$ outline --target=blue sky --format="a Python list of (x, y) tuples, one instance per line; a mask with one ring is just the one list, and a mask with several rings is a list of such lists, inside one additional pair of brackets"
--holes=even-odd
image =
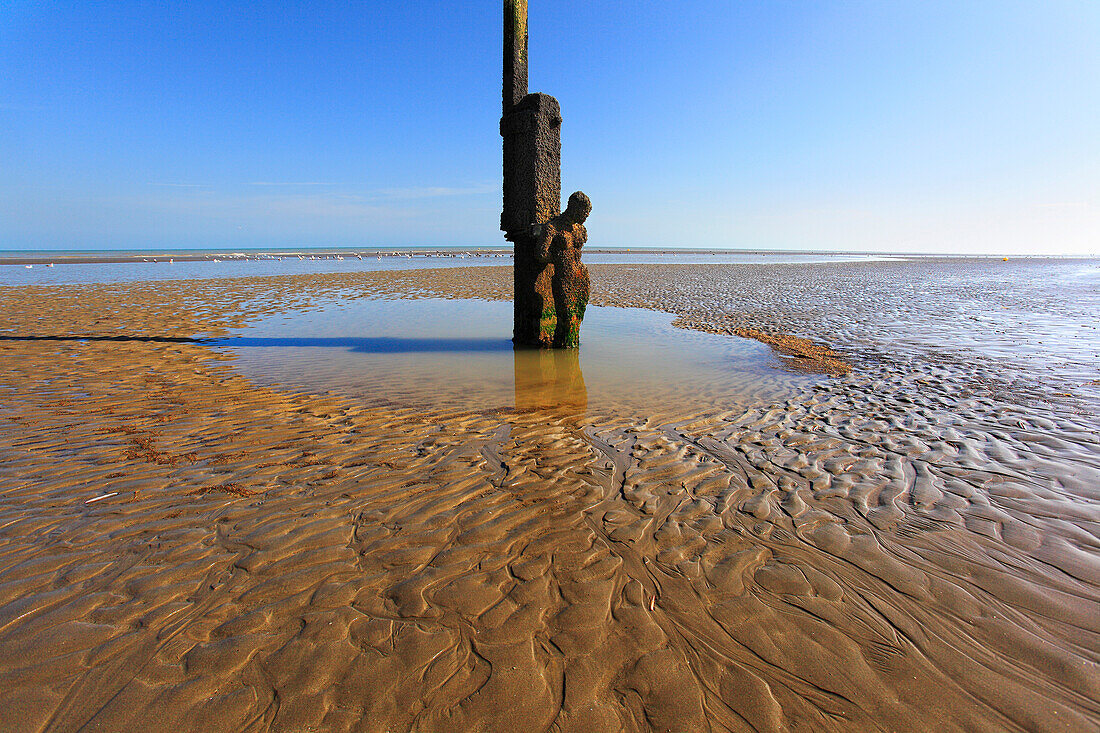
[[(1100, 253), (1100, 6), (1096, 0), (972, 0), (601, 2), (530, 0), (530, 89), (556, 95), (563, 109), (563, 194), (581, 188), (591, 196), (590, 246), (631, 246), (1005, 253)], [(347, 246), (492, 246), (505, 244), (499, 231), (501, 2), (53, 2), (6, 0), (0, 9), (0, 249)]]

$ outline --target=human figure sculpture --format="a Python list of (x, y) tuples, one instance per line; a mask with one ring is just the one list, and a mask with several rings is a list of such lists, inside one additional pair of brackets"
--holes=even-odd
[(552, 342), (553, 348), (576, 348), (579, 344), (579, 332), (590, 294), (590, 280), (588, 271), (581, 261), (581, 250), (587, 241), (587, 232), (584, 224), (592, 209), (591, 201), (583, 192), (577, 191), (570, 196), (566, 210), (540, 227), (536, 247), (536, 259), (544, 265), (552, 265), (552, 272), (550, 276), (555, 315), (555, 326)]

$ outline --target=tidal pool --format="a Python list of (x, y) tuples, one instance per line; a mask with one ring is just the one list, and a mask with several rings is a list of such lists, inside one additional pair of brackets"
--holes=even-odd
[(256, 383), (317, 392), (332, 391), (364, 400), (420, 406), (474, 409), (555, 407), (582, 410), (592, 407), (624, 407), (639, 410), (664, 405), (709, 407), (718, 401), (725, 407), (781, 397), (817, 378), (782, 370), (769, 348), (755, 341), (676, 328), (671, 315), (640, 309), (589, 306), (579, 350), (515, 350), (511, 342), (512, 304), (508, 302), (441, 299), (351, 299), (329, 301), (318, 308), (272, 315), (214, 343), (236, 355), (236, 367)]

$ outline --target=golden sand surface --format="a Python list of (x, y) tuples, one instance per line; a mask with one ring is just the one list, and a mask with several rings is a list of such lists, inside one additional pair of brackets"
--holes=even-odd
[(638, 414), (571, 410), (425, 409), (259, 386), (234, 371), (231, 357), (198, 340), (270, 313), (305, 308), (323, 297), (510, 297), (510, 269), (496, 268), (0, 289), (0, 729), (8, 731), (476, 731), (1095, 730), (1100, 722), (1100, 503), (1100, 461), (1094, 405), (1079, 399), (1048, 400), (1049, 387), (945, 351), (929, 357), (922, 345), (880, 337), (921, 327), (938, 339), (936, 309), (899, 296), (874, 319), (851, 302), (848, 278), (862, 279), (865, 295), (904, 288), (883, 265), (815, 269), (830, 286), (805, 308), (778, 269), (593, 266), (595, 304), (649, 306), (677, 313), (687, 327), (785, 332), (835, 347), (852, 367), (781, 402), (736, 407), (657, 404)]

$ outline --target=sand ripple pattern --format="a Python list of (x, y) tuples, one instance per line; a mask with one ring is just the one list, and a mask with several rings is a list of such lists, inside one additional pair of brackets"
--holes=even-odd
[[(0, 729), (17, 731), (136, 730), (374, 731), (530, 730), (1091, 730), (1100, 722), (1100, 563), (1098, 557), (1100, 462), (1096, 416), (1078, 402), (1038, 403), (982, 385), (946, 359), (899, 369), (870, 359), (785, 401), (736, 408), (655, 405), (647, 414), (405, 408), (259, 388), (235, 374), (225, 358), (188, 339), (275, 309), (303, 306), (346, 282), (312, 279), (293, 289), (274, 279), (0, 290), (0, 651)], [(443, 293), (448, 283), (402, 272), (399, 284), (380, 273), (375, 292)]]

